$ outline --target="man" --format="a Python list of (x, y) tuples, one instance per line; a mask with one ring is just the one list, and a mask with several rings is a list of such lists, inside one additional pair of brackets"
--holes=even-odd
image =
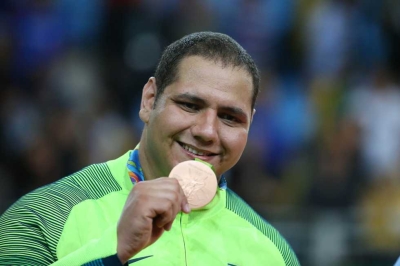
[[(155, 73), (144, 86), (139, 117), (145, 123), (139, 146), (116, 160), (90, 166), (72, 175), (30, 193), (19, 200), (0, 219), (0, 264), (69, 265), (243, 265), (300, 265), (291, 248), (273, 227), (266, 222), (235, 194), (227, 188), (225, 180), (222, 175), (237, 163), (245, 147), (252, 118), (255, 112), (254, 107), (259, 88), (259, 78), (258, 71), (253, 61), (243, 48), (228, 36), (219, 33), (203, 32), (189, 35), (168, 46), (164, 52)], [(219, 187), (213, 200), (203, 208), (191, 211), (182, 189), (176, 179), (168, 177), (170, 171), (178, 162), (200, 159), (212, 165), (218, 179)]]

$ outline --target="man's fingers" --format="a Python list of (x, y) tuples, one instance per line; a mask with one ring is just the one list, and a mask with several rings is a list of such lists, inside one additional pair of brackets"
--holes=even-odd
[(173, 213), (172, 209), (168, 209), (170, 210), (166, 210), (162, 213), (161, 213), (156, 217), (155, 217), (153, 221), (155, 225), (159, 228), (164, 228), (165, 225), (169, 223), (172, 223), (176, 215), (176, 213)]
[(163, 228), (163, 227), (165, 223), (163, 223), (163, 218), (160, 216), (158, 216), (154, 218), (153, 221), (153, 225), (157, 227), (158, 228)]
[(172, 221), (164, 225), (164, 230), (169, 231), (171, 229), (173, 222)]
[(180, 186), (181, 202), (181, 206), (180, 206), (182, 211), (186, 213), (189, 213), (191, 210), (190, 206), (186, 197), (184, 193), (182, 188)]
[(174, 178), (168, 178), (172, 181), (176, 183), (174, 184), (178, 187), (179, 191), (180, 204), (180, 208), (177, 212), (182, 211), (186, 213), (189, 213), (191, 210), (190, 205), (189, 207), (188, 201), (182, 188), (179, 183), (178, 179)]
[(166, 231), (170, 230), (177, 214), (181, 211), (189, 213), (190, 209), (185, 195), (178, 181), (173, 178), (160, 178), (152, 181), (143, 181), (136, 184), (133, 188), (125, 204), (118, 226), (118, 253), (121, 258), (128, 258), (135, 254), (147, 246), (153, 243)]

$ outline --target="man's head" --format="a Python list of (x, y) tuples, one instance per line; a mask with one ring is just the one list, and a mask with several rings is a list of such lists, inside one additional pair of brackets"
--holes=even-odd
[(254, 108), (259, 89), (259, 72), (251, 56), (233, 39), (225, 34), (212, 32), (198, 32), (186, 36), (169, 45), (163, 53), (156, 70), (155, 75), (157, 89), (156, 102), (167, 86), (174, 82), (179, 77), (178, 69), (179, 65), (183, 58), (191, 56), (199, 56), (211, 61), (220, 62), (225, 67), (229, 66), (242, 68), (247, 71), (252, 78), (253, 86), (253, 92), (251, 102), (251, 108)]
[(212, 33), (202, 33), (184, 38), (168, 47), (158, 68), (156, 74), (161, 82), (152, 76), (143, 88), (140, 117), (145, 124), (140, 143), (140, 159), (143, 170), (147, 179), (151, 179), (168, 175), (172, 168), (180, 162), (197, 158), (212, 164), (217, 175), (221, 175), (235, 165), (241, 156), (245, 147), (251, 122), (254, 114), (253, 106), (258, 89), (258, 75), (257, 70), (252, 60), (238, 44), (225, 35)]

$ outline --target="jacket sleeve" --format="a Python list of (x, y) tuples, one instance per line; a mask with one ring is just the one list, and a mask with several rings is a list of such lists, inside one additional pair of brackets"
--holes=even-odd
[(22, 207), (19, 200), (0, 217), (0, 265), (48, 265), (55, 261), (54, 253), (45, 238), (42, 229), (43, 224), (37, 222), (38, 220), (37, 214), (35, 210)]
[[(51, 223), (43, 217), (41, 208), (46, 206), (41, 205), (33, 206), (26, 204), (26, 200), (22, 199), (9, 208), (0, 218), (0, 265), (81, 265), (115, 265), (122, 266), (116, 254), (117, 239), (116, 226), (111, 227), (105, 231), (101, 238), (93, 240), (84, 246), (64, 257), (60, 259), (57, 258), (57, 248), (58, 238), (52, 236), (57, 234), (57, 227), (52, 221)], [(57, 211), (53, 209), (56, 213), (53, 216), (57, 215)]]
[(116, 234), (116, 228), (109, 228), (103, 235), (101, 238), (93, 240), (77, 250), (58, 260), (51, 264), (53, 266), (86, 265), (87, 266), (119, 266), (123, 265), (120, 261), (118, 257), (115, 253), (117, 243)]

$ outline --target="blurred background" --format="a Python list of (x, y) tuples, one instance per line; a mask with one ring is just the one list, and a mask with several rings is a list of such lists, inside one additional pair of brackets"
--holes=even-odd
[(262, 91), (256, 106), (257, 111), (250, 133), (248, 145), (240, 163), (227, 174), (228, 184), (283, 234), (298, 255), (302, 265), (323, 266), (393, 265), (400, 251), (400, 1), (383, 0), (170, 0), (1, 0), (0, 8), (0, 214), (21, 196), (38, 187), (70, 174), (89, 164), (106, 161), (117, 157), (136, 145), (142, 128), (138, 115), (142, 87), (153, 73), (162, 50), (170, 43), (191, 32), (207, 30), (223, 32), (233, 37), (254, 57), (262, 73)]

